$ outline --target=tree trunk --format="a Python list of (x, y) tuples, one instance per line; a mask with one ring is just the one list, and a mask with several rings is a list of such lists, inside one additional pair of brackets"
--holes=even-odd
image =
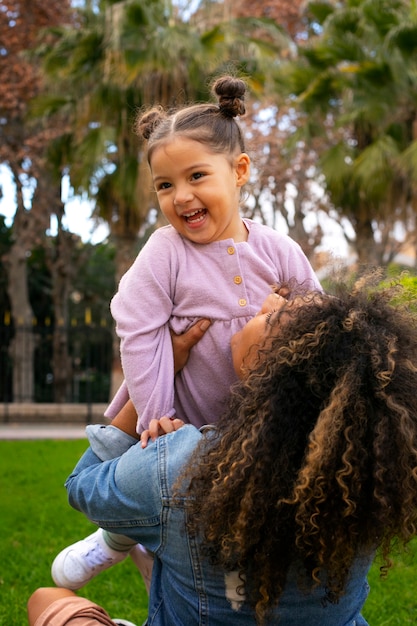
[(377, 266), (382, 263), (380, 247), (375, 240), (375, 235), (370, 215), (370, 211), (368, 207), (360, 207), (354, 221), (354, 227), (356, 238), (352, 243), (357, 255), (358, 264), (362, 267), (367, 266)]
[(8, 278), (12, 287), (8, 289), (14, 323), (14, 335), (9, 348), (13, 369), (12, 390), (14, 402), (34, 402), (34, 366), (35, 338), (32, 329), (33, 314), (27, 298), (27, 289), (26, 260), (21, 262), (19, 251), (15, 245), (10, 252)]
[(71, 396), (71, 390), (73, 375), (73, 366), (69, 348), (69, 296), (76, 270), (76, 263), (74, 257), (74, 249), (79, 237), (62, 229), (62, 218), (64, 214), (64, 206), (61, 200), (61, 191), (60, 187), (46, 171), (38, 190), (42, 198), (48, 198), (49, 210), (57, 217), (58, 231), (56, 237), (47, 248), (46, 253), (47, 265), (52, 277), (52, 298), (54, 315), (52, 368), (53, 374), (53, 384), (54, 402), (65, 403)]
[(72, 270), (73, 266), (71, 238), (71, 233), (65, 232), (59, 227), (56, 242), (56, 254), (53, 261), (49, 260), (52, 276), (52, 297), (55, 322), (53, 332), (53, 357), (52, 362), (54, 402), (65, 403), (71, 396), (71, 390), (73, 374), (72, 361), (69, 352), (69, 339), (68, 335), (69, 323), (68, 300), (72, 282)]
[(5, 265), (8, 276), (8, 291), (14, 328), (14, 336), (9, 347), (12, 364), (13, 376), (12, 380), (13, 402), (34, 402), (34, 365), (35, 337), (32, 331), (33, 311), (30, 304), (27, 275), (27, 260), (26, 229), (29, 228), (30, 218), (24, 208), (21, 193), (18, 189), (18, 207), (13, 228), (14, 242), (5, 259)]

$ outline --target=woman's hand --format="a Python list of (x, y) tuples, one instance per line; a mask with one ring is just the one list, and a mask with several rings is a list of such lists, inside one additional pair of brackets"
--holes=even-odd
[(158, 437), (175, 431), (184, 426), (184, 421), (178, 418), (171, 418), (164, 416), (159, 419), (152, 419), (149, 425), (149, 428), (143, 431), (140, 437), (141, 443), (141, 447), (144, 448), (146, 447), (149, 440), (155, 441)]
[(193, 346), (200, 341), (211, 323), (209, 319), (202, 319), (197, 322), (183, 334), (177, 335), (171, 331), (171, 337), (173, 349), (174, 361), (174, 373), (177, 374), (185, 365), (189, 357), (190, 351)]
[[(190, 351), (195, 344), (202, 338), (211, 323), (209, 319), (201, 319), (183, 334), (177, 335), (171, 331), (171, 338), (173, 347), (174, 363), (174, 373), (177, 374), (185, 365), (189, 357)], [(175, 418), (171, 418), (164, 416), (159, 419), (152, 419), (148, 428), (142, 432), (140, 437), (142, 449), (146, 447), (150, 438), (153, 442), (158, 437), (176, 431), (184, 425), (183, 419)]]

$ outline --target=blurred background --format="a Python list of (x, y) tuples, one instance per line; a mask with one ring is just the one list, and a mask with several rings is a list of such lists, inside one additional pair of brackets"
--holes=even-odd
[(395, 272), (404, 269), (416, 276), (417, 144), (417, 19), (415, 3), (407, 0), (364, 0), (305, 2), (298, 0), (177, 0), (70, 1), (66, 0), (0, 0), (0, 403), (5, 421), (13, 405), (40, 403), (77, 404), (107, 403), (121, 381), (118, 344), (108, 306), (119, 280), (154, 229), (163, 224), (151, 187), (141, 142), (132, 130), (136, 112), (157, 102), (169, 107), (210, 98), (210, 80), (224, 72), (244, 77), (250, 88), (246, 115), (241, 119), (253, 164), (251, 180), (242, 205), (242, 214), (286, 233), (299, 242), (323, 283), (337, 270), (358, 274), (364, 267), (378, 265)]

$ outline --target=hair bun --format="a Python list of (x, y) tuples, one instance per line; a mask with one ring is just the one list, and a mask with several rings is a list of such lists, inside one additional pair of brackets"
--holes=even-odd
[(239, 115), (244, 115), (245, 111), (244, 99), (246, 91), (246, 83), (241, 79), (229, 76), (225, 76), (216, 80), (213, 85), (212, 90), (218, 99), (220, 112), (227, 117), (235, 117)]
[(142, 115), (137, 121), (135, 126), (135, 130), (137, 134), (142, 136), (147, 141), (152, 134), (155, 129), (161, 122), (166, 116), (166, 115), (162, 107), (154, 107)]

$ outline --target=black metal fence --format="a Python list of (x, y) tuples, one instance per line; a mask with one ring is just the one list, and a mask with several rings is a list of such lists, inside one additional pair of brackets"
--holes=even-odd
[[(33, 359), (33, 370), (32, 401), (42, 403), (55, 402), (53, 363), (53, 332), (66, 333), (65, 339), (68, 346), (70, 364), (65, 402), (70, 403), (105, 403), (109, 400), (112, 357), (112, 333), (108, 327), (91, 325), (80, 325), (55, 329), (51, 326), (35, 326), (19, 328), (19, 332), (28, 333), (28, 339), (35, 337), (35, 349)], [(10, 347), (14, 334), (14, 329), (12, 325), (2, 325), (0, 329), (0, 403), (9, 403), (27, 401), (22, 397), (14, 397), (13, 388), (13, 363), (10, 353)]]

